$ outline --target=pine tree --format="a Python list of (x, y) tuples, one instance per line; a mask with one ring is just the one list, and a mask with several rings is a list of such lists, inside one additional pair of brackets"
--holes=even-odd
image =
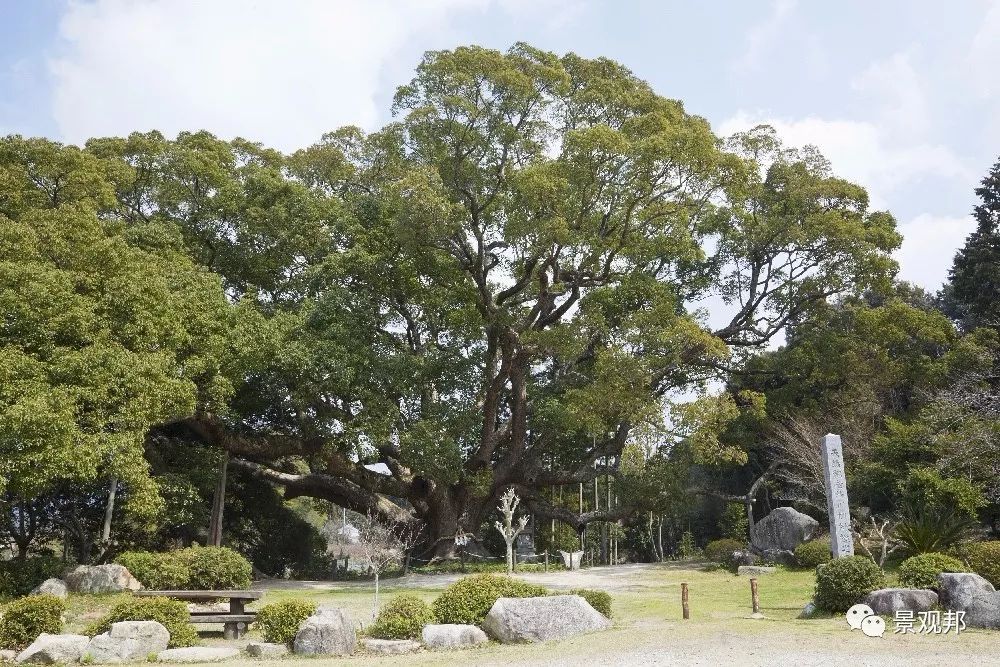
[(967, 331), (982, 326), (1000, 327), (1000, 159), (975, 191), (981, 202), (974, 208), (973, 214), (977, 222), (977, 229), (968, 237), (964, 246), (956, 254), (950, 274), (950, 282), (946, 289), (946, 294), (954, 309), (954, 313)]

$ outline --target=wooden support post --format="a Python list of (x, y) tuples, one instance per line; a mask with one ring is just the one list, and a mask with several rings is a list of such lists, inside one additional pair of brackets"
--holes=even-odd
[(752, 612), (754, 617), (761, 617), (758, 584), (757, 578), (751, 578), (750, 580), (752, 603)]
[(689, 599), (689, 591), (687, 583), (681, 583), (682, 603), (682, 613), (683, 619), (687, 620), (690, 618)]

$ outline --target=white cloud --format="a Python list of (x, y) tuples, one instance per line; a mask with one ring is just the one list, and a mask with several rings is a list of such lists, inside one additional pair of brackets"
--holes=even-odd
[(968, 58), (969, 71), (967, 72), (972, 78), (972, 86), (978, 89), (978, 93), (984, 97), (991, 97), (1000, 91), (1000, 82), (997, 77), (997, 64), (1000, 60), (1000, 4), (994, 3), (983, 18), (979, 29), (973, 38)]
[(185, 129), (207, 129), (225, 137), (240, 135), (287, 150), (311, 144), (324, 132), (352, 123), (373, 130), (386, 112), (376, 96), (386, 90), (382, 78), (388, 70), (396, 74), (401, 49), (409, 60), (423, 48), (439, 48), (436, 37), (448, 34), (451, 24), (463, 16), (481, 14), (494, 5), (506, 12), (549, 18), (569, 0), (540, 0), (529, 5), (523, 0), (289, 0), (279, 3), (238, 0), (98, 0), (92, 3), (70, 2), (59, 25), (64, 49), (49, 65), (54, 79), (53, 115), (63, 139), (79, 143), (89, 137), (157, 128), (169, 135)]
[(917, 134), (927, 130), (930, 123), (928, 107), (921, 81), (911, 63), (909, 53), (899, 52), (885, 60), (874, 62), (852, 82), (852, 87), (873, 101), (880, 107), (881, 127), (895, 135), (910, 133)]
[(976, 177), (948, 147), (938, 144), (920, 142), (897, 145), (888, 142), (879, 127), (872, 122), (848, 120), (830, 120), (812, 116), (796, 120), (775, 118), (741, 111), (718, 126), (718, 132), (727, 135), (764, 123), (774, 126), (785, 143), (790, 146), (814, 145), (830, 160), (836, 174), (865, 186), (869, 190), (874, 208), (886, 208), (891, 193), (902, 186), (930, 177), (957, 179), (973, 182)]
[(746, 49), (735, 64), (736, 69), (742, 71), (751, 71), (757, 69), (763, 64), (768, 52), (781, 36), (783, 30), (789, 18), (797, 6), (797, 0), (773, 0), (770, 14), (762, 21), (751, 27), (746, 34)]
[(899, 226), (899, 230), (904, 238), (902, 246), (895, 255), (900, 264), (899, 278), (915, 283), (931, 291), (939, 289), (946, 280), (956, 251), (963, 245), (966, 238), (975, 228), (975, 222), (971, 216), (957, 217), (940, 217), (923, 214)]

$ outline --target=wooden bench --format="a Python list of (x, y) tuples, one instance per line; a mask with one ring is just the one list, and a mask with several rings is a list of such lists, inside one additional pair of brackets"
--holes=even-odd
[(181, 600), (229, 600), (229, 612), (221, 611), (190, 612), (190, 622), (194, 624), (223, 624), (225, 639), (237, 639), (244, 634), (250, 623), (254, 622), (256, 613), (244, 611), (246, 602), (260, 599), (263, 595), (263, 591), (247, 590), (142, 590), (134, 592), (136, 596), (150, 597), (164, 597)]

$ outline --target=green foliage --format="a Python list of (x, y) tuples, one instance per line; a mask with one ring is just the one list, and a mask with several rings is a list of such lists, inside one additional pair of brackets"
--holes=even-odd
[(981, 201), (974, 207), (974, 216), (977, 223), (976, 230), (968, 236), (964, 245), (956, 254), (945, 291), (946, 300), (968, 331), (978, 326), (1000, 327), (1000, 277), (996, 268), (1000, 265), (1000, 160), (992, 167), (975, 192)]
[(727, 503), (723, 509), (719, 519), (719, 531), (723, 538), (727, 538), (744, 542), (747, 540), (749, 532), (749, 522), (745, 508), (742, 504)]
[(701, 557), (702, 551), (696, 545), (693, 535), (689, 529), (682, 534), (678, 544), (677, 551), (678, 558), (682, 560), (691, 560)]
[(612, 618), (612, 596), (608, 593), (604, 591), (589, 589), (574, 589), (568, 592), (572, 595), (577, 595), (584, 598), (593, 608), (609, 619)]
[(449, 586), (433, 601), (433, 610), (439, 623), (466, 624), (480, 625), (496, 600), (501, 597), (537, 597), (546, 595), (547, 591), (544, 587), (526, 583), (504, 576), (489, 574), (484, 574), (466, 577)]
[(160, 553), (129, 551), (121, 554), (116, 557), (115, 561), (127, 568), (132, 575), (142, 583), (145, 588), (155, 590), (176, 590), (188, 588), (191, 580), (190, 563), (184, 552), (178, 551)]
[(884, 572), (869, 558), (861, 556), (850, 556), (833, 560), (819, 568), (816, 575), (815, 602), (818, 607), (833, 613), (844, 612), (874, 590), (885, 587), (886, 581)]
[(899, 580), (902, 585), (911, 588), (937, 588), (938, 583), (937, 576), (943, 572), (961, 572), (965, 570), (964, 564), (954, 557), (940, 553), (922, 553), (906, 559), (900, 564), (898, 571)]
[(66, 568), (61, 560), (50, 554), (27, 557), (23, 560), (16, 559), (0, 561), (0, 598), (7, 597), (18, 597), (26, 595), (46, 579), (58, 576)]
[(192, 547), (186, 550), (183, 557), (187, 558), (190, 575), (188, 587), (195, 590), (228, 589), (247, 589), (252, 582), (252, 565), (242, 555), (227, 547)]
[(247, 589), (252, 582), (252, 566), (246, 558), (228, 547), (208, 547), (194, 546), (189, 548), (160, 553), (142, 552), (124, 552), (115, 561), (123, 565), (147, 588), (158, 590), (188, 589), (193, 590), (216, 590)]
[(1000, 541), (985, 541), (969, 544), (965, 550), (965, 559), (969, 567), (976, 573), (988, 580), (995, 586), (1000, 588)]
[(33, 595), (16, 600), (7, 605), (0, 617), (0, 648), (5, 649), (20, 650), (26, 647), (41, 633), (58, 634), (62, 631), (62, 616), (66, 610), (66, 604), (62, 599), (51, 595)]
[(124, 621), (156, 621), (162, 624), (170, 634), (169, 647), (174, 648), (193, 646), (199, 641), (194, 626), (189, 623), (189, 614), (187, 606), (184, 602), (161, 597), (131, 597), (119, 601), (103, 616), (87, 629), (87, 635), (92, 636), (109, 631), (113, 623)]
[(318, 606), (314, 603), (298, 600), (287, 600), (265, 605), (257, 611), (256, 624), (266, 642), (288, 644), (292, 642), (301, 623), (315, 613)]
[(435, 613), (428, 604), (413, 594), (402, 594), (397, 596), (381, 609), (375, 623), (369, 627), (367, 634), (372, 637), (383, 639), (415, 639), (419, 637), (424, 626), (435, 622)]
[(832, 557), (831, 544), (830, 536), (824, 536), (802, 543), (795, 548), (794, 554), (797, 565), (802, 568), (813, 569), (831, 561)]
[(924, 512), (942, 514), (954, 509), (972, 519), (976, 517), (978, 509), (985, 504), (981, 489), (967, 479), (959, 477), (944, 478), (938, 471), (931, 468), (915, 468), (910, 470), (906, 477), (898, 482), (899, 504), (904, 507), (922, 508)]
[(707, 560), (719, 563), (725, 567), (732, 568), (734, 562), (732, 556), (735, 551), (741, 550), (745, 550), (747, 546), (745, 542), (737, 539), (724, 538), (707, 543), (704, 549), (704, 555)]
[(905, 555), (916, 555), (924, 553), (942, 553), (970, 539), (972, 529), (976, 523), (966, 514), (949, 508), (931, 507), (912, 507), (907, 509), (904, 519), (896, 525), (894, 535), (901, 542)]

